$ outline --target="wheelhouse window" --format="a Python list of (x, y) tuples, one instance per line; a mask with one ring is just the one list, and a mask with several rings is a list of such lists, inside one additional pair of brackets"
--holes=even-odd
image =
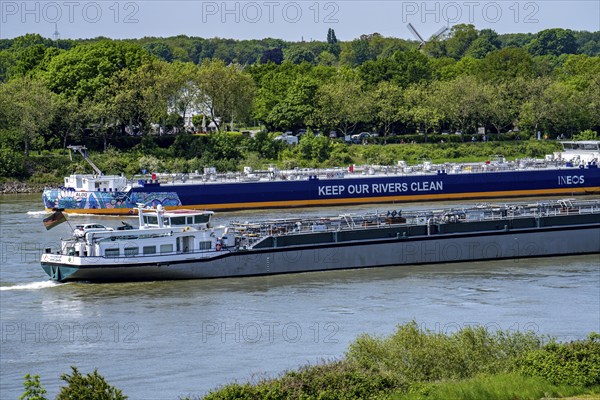
[(139, 253), (139, 248), (137, 247), (126, 247), (124, 250), (124, 254), (126, 257), (137, 256)]
[(184, 216), (180, 217), (171, 217), (171, 225), (174, 226), (178, 226), (185, 225), (186, 223), (186, 217)]
[(144, 246), (143, 249), (143, 254), (145, 255), (149, 255), (156, 254), (156, 246)]
[(111, 248), (105, 250), (105, 256), (108, 257), (119, 257), (120, 251), (119, 253), (119, 248)]
[(147, 224), (156, 225), (158, 224), (158, 220), (156, 216), (148, 215), (146, 216), (144, 216), (144, 222)]
[(196, 224), (205, 223), (209, 222), (210, 215), (206, 214), (202, 215), (198, 215), (194, 216), (194, 223)]

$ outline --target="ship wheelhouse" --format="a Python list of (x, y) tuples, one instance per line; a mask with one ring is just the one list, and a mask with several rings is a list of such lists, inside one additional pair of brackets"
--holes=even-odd
[(600, 161), (600, 141), (594, 140), (587, 141), (560, 141), (563, 147), (563, 151), (560, 155), (561, 159), (574, 163), (580, 163), (580, 165), (589, 166), (596, 166)]
[(139, 229), (120, 229), (113, 231), (91, 232), (87, 233), (81, 238), (75, 238), (63, 242), (62, 254), (70, 256), (87, 257), (101, 257), (114, 260), (115, 264), (133, 259), (142, 260), (150, 257), (175, 256), (187, 253), (195, 253), (201, 257), (206, 253), (215, 252), (235, 244), (235, 237), (227, 234), (229, 229), (222, 227), (212, 228), (211, 221), (214, 213), (210, 211), (185, 210), (166, 211), (160, 206), (155, 209), (138, 208)]
[(88, 175), (74, 174), (64, 178), (64, 187), (71, 190), (89, 192), (99, 191), (106, 192), (111, 192), (126, 191), (128, 186), (127, 178), (123, 175), (119, 176), (120, 175)]

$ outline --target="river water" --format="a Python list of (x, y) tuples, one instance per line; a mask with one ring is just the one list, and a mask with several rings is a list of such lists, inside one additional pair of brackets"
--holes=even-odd
[[(62, 382), (59, 377), (74, 365), (84, 373), (97, 370), (132, 399), (171, 399), (190, 394), (200, 395), (223, 384), (273, 377), (289, 369), (342, 357), (349, 344), (360, 334), (389, 335), (397, 324), (414, 320), (424, 328), (449, 333), (467, 325), (484, 325), (491, 329), (533, 331), (562, 340), (582, 339), (591, 331), (600, 332), (600, 259), (598, 255), (398, 267), (233, 279), (111, 284), (51, 283), (39, 265), (41, 251), (70, 234), (66, 223), (46, 232), (42, 224), (41, 200), (39, 195), (0, 195), (0, 399), (14, 399), (21, 395), (24, 374), (39, 374), (51, 397), (55, 396)], [(294, 215), (333, 215), (341, 211), (329, 208), (223, 213), (217, 216), (217, 223), (235, 219), (240, 221)], [(71, 225), (94, 221), (115, 227), (121, 224), (121, 217), (69, 216)], [(380, 205), (343, 208), (344, 212), (387, 210), (399, 206)], [(404, 208), (440, 208), (440, 202)]]

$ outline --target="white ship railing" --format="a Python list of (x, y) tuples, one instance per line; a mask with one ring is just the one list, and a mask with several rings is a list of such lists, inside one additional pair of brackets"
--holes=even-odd
[(316, 169), (278, 170), (270, 171), (266, 170), (254, 171), (248, 173), (240, 172), (195, 174), (156, 174), (156, 180), (152, 180), (150, 175), (136, 175), (129, 183), (133, 186), (140, 181), (156, 182), (162, 185), (185, 184), (200, 184), (246, 182), (281, 181), (294, 181), (316, 179), (322, 180), (348, 178), (397, 176), (404, 177), (466, 174), (479, 173), (490, 173), (514, 171), (526, 171), (550, 169), (560, 169), (571, 170), (580, 168), (584, 165), (577, 165), (567, 166), (567, 161), (548, 161), (540, 159), (522, 159), (512, 162), (500, 163), (492, 162), (488, 164), (484, 163), (449, 163), (430, 165), (419, 164), (405, 167), (368, 165), (356, 167), (351, 171), (347, 168)]
[(427, 232), (433, 224), (487, 221), (504, 221), (522, 218), (537, 218), (551, 216), (563, 216), (581, 214), (600, 214), (600, 200), (590, 200), (576, 201), (572, 199), (565, 199), (552, 203), (518, 203), (500, 206), (496, 205), (481, 205), (471, 208), (417, 211), (406, 212), (395, 215), (377, 213), (360, 215), (356, 214), (345, 214), (335, 217), (322, 217), (303, 219), (280, 219), (248, 223), (233, 222), (232, 225), (239, 234), (253, 242), (261, 240), (266, 237), (300, 233), (330, 232), (360, 229), (376, 229), (384, 227), (405, 226), (427, 226)]

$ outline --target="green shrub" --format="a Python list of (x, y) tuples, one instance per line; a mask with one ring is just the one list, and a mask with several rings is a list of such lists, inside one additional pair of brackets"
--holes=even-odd
[(590, 129), (587, 129), (573, 136), (573, 140), (598, 140), (598, 136), (597, 132)]
[(539, 348), (539, 340), (534, 334), (518, 333), (491, 332), (482, 327), (467, 327), (451, 335), (422, 330), (414, 323), (401, 325), (393, 335), (382, 339), (364, 335), (360, 337), (351, 345), (347, 357), (361, 366), (384, 376), (389, 376), (400, 386), (408, 385), (415, 382), (422, 382), (446, 379), (464, 379), (480, 373), (497, 373), (510, 371), (516, 356), (524, 350)]
[(29, 183), (35, 184), (46, 185), (59, 185), (63, 184), (63, 177), (59, 175), (51, 173), (43, 173), (38, 171), (33, 174), (29, 179)]
[(0, 147), (0, 177), (8, 177), (20, 179), (28, 177), (28, 172), (25, 163), (25, 157), (19, 152), (11, 148), (5, 147)]
[(248, 383), (244, 384), (230, 384), (210, 393), (204, 398), (209, 400), (230, 399), (321, 399), (325, 400), (350, 399), (372, 399), (379, 398), (390, 391), (394, 387), (392, 381), (385, 377), (375, 375), (346, 361), (338, 361), (302, 368), (297, 371), (289, 372), (277, 379), (263, 380), (253, 385)]
[(19, 398), (19, 400), (47, 400), (45, 395), (47, 391), (43, 388), (41, 384), (40, 377), (37, 375), (32, 376), (26, 373), (25, 378), (25, 382), (23, 383), (25, 390), (23, 394)]
[(505, 374), (515, 369), (515, 361), (519, 355), (540, 347), (540, 338), (533, 333), (521, 333), (491, 332), (483, 328), (464, 328), (450, 335), (423, 330), (413, 322), (399, 326), (394, 334), (386, 338), (378, 338), (363, 334), (352, 344), (345, 358), (338, 361), (306, 367), (285, 374), (278, 378), (255, 383), (235, 384), (225, 386), (208, 394), (206, 399), (256, 399), (307, 398), (324, 399), (364, 399), (387, 398), (394, 393), (405, 393), (412, 389), (420, 393), (433, 382), (451, 379), (459, 380), (472, 378), (481, 374)]
[(580, 387), (565, 385), (554, 385), (538, 377), (530, 377), (515, 373), (510, 374), (484, 375), (461, 381), (444, 381), (415, 387), (409, 394), (397, 394), (391, 397), (395, 400), (446, 400), (450, 399), (471, 400), (535, 400), (552, 397), (553, 398), (571, 396), (591, 391)]
[(528, 375), (541, 377), (554, 384), (564, 384), (580, 386), (587, 386), (600, 385), (600, 335), (592, 333), (587, 340), (567, 343), (560, 343), (552, 342), (547, 344), (541, 349), (527, 352), (517, 361), (521, 371)]
[(120, 400), (127, 399), (120, 390), (108, 384), (104, 378), (95, 369), (92, 374), (82, 375), (76, 367), (72, 366), (72, 374), (62, 374), (61, 379), (67, 383), (67, 386), (62, 386), (56, 399), (61, 400), (85, 399), (88, 400)]

